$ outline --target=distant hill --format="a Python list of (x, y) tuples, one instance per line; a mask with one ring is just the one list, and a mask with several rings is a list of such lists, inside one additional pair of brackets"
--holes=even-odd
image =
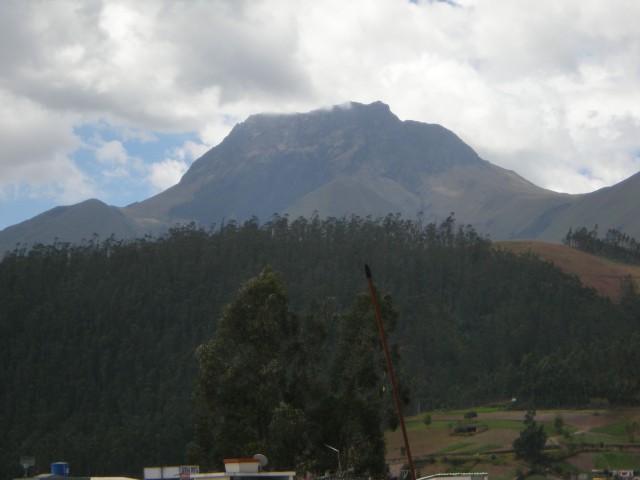
[(495, 242), (494, 246), (508, 249), (519, 254), (532, 254), (552, 263), (566, 273), (577, 276), (585, 286), (595, 289), (599, 294), (610, 298), (615, 301), (619, 300), (623, 280), (628, 278), (632, 279), (637, 290), (640, 291), (640, 267), (614, 262), (598, 256), (586, 253), (566, 245), (540, 241), (505, 241)]
[(578, 196), (575, 201), (557, 213), (545, 228), (536, 236), (528, 237), (554, 241), (560, 241), (566, 234), (570, 227), (586, 227), (590, 229), (597, 224), (604, 231), (615, 229), (626, 233), (636, 238), (640, 238), (640, 172), (613, 186), (603, 188), (594, 192)]
[(52, 244), (57, 241), (64, 242), (79, 243), (83, 241), (90, 241), (96, 237), (103, 240), (113, 235), (120, 238), (130, 238), (138, 236), (140, 230), (137, 224), (123, 213), (119, 208), (107, 205), (96, 199), (91, 199), (74, 205), (55, 207), (29, 220), (6, 228), (0, 232), (0, 251), (10, 250), (21, 245), (33, 245), (37, 243)]
[(50, 243), (55, 239), (77, 243), (97, 235), (101, 237), (131, 238), (160, 233), (177, 224), (193, 222), (208, 227), (232, 220), (243, 221), (255, 216), (264, 223), (274, 215), (340, 217), (353, 215), (379, 217), (399, 213), (405, 218), (439, 222), (453, 212), (460, 223), (471, 224), (482, 234), (495, 240), (516, 239), (539, 239), (559, 242), (570, 227), (592, 226), (597, 223), (604, 230), (614, 227), (640, 239), (640, 173), (617, 185), (584, 195), (561, 194), (538, 187), (513, 172), (494, 165), (480, 157), (454, 133), (439, 125), (399, 119), (385, 103), (377, 102), (367, 105), (352, 102), (331, 108), (296, 114), (258, 114), (237, 125), (223, 141), (194, 162), (178, 184), (155, 196), (123, 208), (109, 207), (95, 200), (64, 208), (63, 213), (54, 209), (0, 232), (0, 251), (12, 250), (16, 244)]

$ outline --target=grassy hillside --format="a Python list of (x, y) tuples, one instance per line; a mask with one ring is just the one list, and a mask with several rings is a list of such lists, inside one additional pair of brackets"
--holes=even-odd
[(562, 244), (539, 241), (521, 240), (523, 241), (506, 241), (494, 242), (495, 247), (508, 249), (516, 253), (527, 254), (532, 254), (552, 263), (564, 271), (572, 275), (576, 275), (585, 286), (595, 289), (600, 295), (608, 297), (615, 301), (619, 301), (621, 290), (621, 281), (625, 278), (632, 278), (637, 291), (640, 291), (640, 267), (617, 263), (607, 259), (586, 253)]
[[(477, 408), (477, 418), (470, 420), (463, 418), (466, 410), (429, 413), (432, 422), (428, 425), (424, 421), (427, 414), (407, 418), (408, 436), (416, 468), (422, 476), (434, 473), (467, 471), (488, 472), (492, 479), (511, 479), (517, 476), (518, 471), (525, 472), (529, 469), (524, 463), (516, 459), (511, 446), (523, 428), (524, 411), (493, 408)], [(538, 411), (535, 420), (543, 424), (548, 437), (546, 446), (550, 472), (557, 474), (587, 473), (594, 469), (640, 469), (640, 440), (627, 435), (627, 424), (640, 421), (640, 407), (600, 411), (597, 415), (591, 410), (552, 410)], [(387, 458), (392, 474), (397, 475), (405, 462), (402, 436), (399, 430), (387, 433)], [(484, 431), (474, 434), (454, 434), (454, 429), (458, 424), (482, 426)], [(562, 418), (564, 425), (560, 433), (554, 426), (554, 422), (558, 417)]]

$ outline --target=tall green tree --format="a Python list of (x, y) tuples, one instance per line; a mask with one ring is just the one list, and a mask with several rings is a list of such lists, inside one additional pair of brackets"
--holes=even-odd
[(297, 387), (304, 370), (299, 368), (299, 321), (289, 309), (288, 300), (280, 275), (268, 266), (257, 276), (246, 282), (235, 297), (224, 309), (213, 338), (197, 349), (200, 372), (197, 382), (195, 396), (202, 413), (196, 427), (196, 439), (190, 450), (191, 459), (206, 467), (221, 467), (222, 459), (263, 453), (269, 456), (271, 467), (289, 469), (296, 466), (305, 447), (303, 435), (306, 428), (306, 418)]
[(544, 456), (544, 448), (547, 437), (543, 425), (538, 425), (535, 420), (536, 410), (529, 410), (525, 415), (524, 423), (525, 427), (520, 433), (519, 437), (512, 443), (517, 457), (524, 459), (533, 467), (540, 464), (543, 460)]
[[(330, 373), (329, 383), (332, 394), (328, 398), (334, 410), (339, 413), (330, 426), (342, 458), (342, 467), (357, 474), (385, 474), (385, 453), (384, 428), (397, 426), (397, 418), (394, 412), (386, 365), (370, 296), (362, 292), (355, 299), (350, 310), (337, 318), (339, 331)], [(392, 333), (398, 319), (398, 312), (394, 309), (391, 295), (386, 295), (379, 301), (384, 325), (387, 335)]]

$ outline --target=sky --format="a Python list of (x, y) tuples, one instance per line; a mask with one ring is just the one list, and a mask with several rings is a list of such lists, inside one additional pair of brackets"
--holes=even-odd
[(193, 161), (225, 138), (234, 125), (257, 113), (303, 112), (350, 102), (385, 102), (400, 119), (440, 124), (454, 132), (488, 162), (514, 171), (535, 184), (554, 191), (584, 194), (616, 183), (640, 171), (640, 8), (638, 0), (535, 0), (414, 0), (1, 0), (0, 5), (0, 229), (25, 220), (54, 207), (96, 198), (117, 207), (143, 200), (177, 183)]

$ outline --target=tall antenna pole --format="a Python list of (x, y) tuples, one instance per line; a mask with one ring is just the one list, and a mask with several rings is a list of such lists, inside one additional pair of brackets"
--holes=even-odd
[(392, 363), (384, 330), (380, 311), (374, 287), (370, 267), (365, 263), (365, 271), (372, 299), (374, 310), (376, 315), (377, 323), (382, 344), (385, 355), (393, 391), (400, 423), (403, 435), (405, 450), (411, 475), (411, 480), (416, 480), (415, 469), (413, 463), (411, 452), (402, 411), (402, 406), (395, 379)]

